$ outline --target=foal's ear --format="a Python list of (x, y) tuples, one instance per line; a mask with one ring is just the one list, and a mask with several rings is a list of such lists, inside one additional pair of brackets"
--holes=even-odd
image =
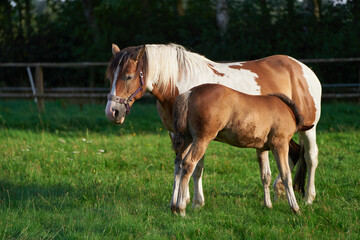
[(115, 44), (112, 44), (112, 54), (115, 55), (116, 55), (116, 53), (120, 52), (120, 48)]

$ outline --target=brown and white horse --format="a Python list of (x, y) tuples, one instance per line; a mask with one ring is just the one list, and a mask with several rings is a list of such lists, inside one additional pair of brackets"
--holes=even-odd
[(175, 102), (173, 115), (175, 134), (173, 140), (174, 149), (178, 153), (175, 161), (181, 163), (181, 168), (175, 169), (175, 177), (181, 180), (178, 186), (174, 185), (174, 194), (172, 198), (172, 212), (178, 212), (184, 217), (188, 194), (189, 180), (197, 164), (203, 156), (209, 143), (214, 140), (229, 144), (237, 147), (256, 148), (264, 191), (264, 206), (272, 208), (269, 189), (271, 178), (271, 173), (269, 169), (269, 158), (263, 154), (271, 150), (275, 157), (281, 178), (283, 182), (290, 207), (296, 213), (299, 209), (293, 190), (291, 173), (288, 161), (289, 143), (295, 132), (309, 130), (314, 126), (304, 126), (302, 117), (294, 102), (282, 94), (278, 94), (263, 96), (248, 95), (218, 84), (202, 84), (178, 96)]
[[(214, 62), (198, 54), (186, 50), (181, 46), (173, 44), (168, 45), (147, 45), (126, 48), (120, 51), (119, 47), (115, 45), (112, 46), (113, 57), (108, 67), (107, 75), (111, 83), (111, 88), (105, 112), (108, 119), (115, 123), (122, 123), (129, 112), (131, 107), (136, 100), (142, 97), (145, 91), (150, 92), (157, 100), (158, 112), (165, 127), (169, 132), (173, 133), (172, 117), (174, 101), (178, 95), (187, 91), (196, 86), (207, 83), (211, 83), (223, 85), (240, 92), (253, 95), (265, 95), (277, 93), (284, 94), (295, 102), (304, 120), (304, 125), (315, 125), (311, 130), (301, 131), (299, 135), (301, 150), (290, 156), (300, 155), (300, 159), (305, 158), (308, 174), (308, 178), (305, 196), (306, 203), (311, 204), (315, 198), (315, 172), (318, 162), (318, 148), (316, 142), (316, 126), (320, 118), (321, 98), (322, 89), (319, 80), (310, 68), (289, 56), (277, 55), (253, 61), (229, 63), (220, 63)], [(198, 163), (193, 173), (194, 185), (194, 193), (193, 206), (198, 207), (204, 205), (204, 200), (202, 184), (202, 178), (204, 163), (203, 157)], [(275, 197), (280, 193), (281, 180), (279, 175), (274, 183)], [(174, 186), (179, 186), (179, 179), (174, 175)], [(268, 158), (268, 152), (262, 152), (262, 158)], [(292, 142), (290, 142), (290, 153), (292, 150)], [(294, 167), (290, 160), (290, 168)], [(175, 169), (180, 167), (177, 163)], [(295, 163), (298, 159), (292, 159)], [(305, 154), (300, 154), (303, 150)], [(187, 198), (190, 199), (189, 192)]]

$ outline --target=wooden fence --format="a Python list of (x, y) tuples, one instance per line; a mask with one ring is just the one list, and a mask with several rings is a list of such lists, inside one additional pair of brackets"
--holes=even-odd
[[(44, 79), (43, 68), (73, 68), (96, 67), (106, 67), (108, 63), (106, 62), (80, 62), (78, 63), (0, 63), (0, 67), (13, 68), (27, 68), (31, 87), (27, 88), (21, 87), (20, 88), (8, 87), (0, 88), (0, 98), (34, 98), (38, 105), (39, 112), (40, 111), (44, 110), (44, 99), (73, 98), (106, 99), (108, 88), (50, 88), (44, 89)], [(322, 98), (360, 98), (360, 64), (359, 64), (358, 71), (358, 82), (349, 84), (323, 84), (322, 88), (332, 88), (336, 89), (343, 88), (352, 89), (352, 92), (342, 93), (337, 91), (336, 93), (327, 93), (323, 94)], [(360, 63), (360, 58), (332, 58), (330, 59), (300, 59), (301, 62), (306, 63), (323, 63), (328, 64), (332, 63)], [(30, 67), (35, 67), (35, 82), (33, 81)]]

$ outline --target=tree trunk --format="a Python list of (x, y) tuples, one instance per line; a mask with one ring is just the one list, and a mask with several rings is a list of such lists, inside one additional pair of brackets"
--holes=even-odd
[(27, 40), (30, 40), (31, 34), (32, 36), (31, 22), (30, 5), (30, 0), (25, 0), (25, 20), (26, 30), (26, 34)]
[(295, 14), (294, 5), (294, 0), (287, 0), (287, 5), (288, 17), (291, 21), (293, 19)]
[(179, 16), (183, 16), (185, 15), (185, 11), (184, 7), (183, 2), (182, 0), (177, 0), (177, 5), (176, 7), (177, 11), (177, 15)]
[(307, 11), (319, 21), (320, 20), (320, 16), (321, 0), (305, 0), (304, 3), (304, 7), (306, 11)]
[(222, 36), (226, 33), (228, 26), (229, 20), (229, 16), (228, 9), (227, 0), (217, 0), (216, 9), (217, 22), (219, 29), (221, 37)]
[(94, 41), (96, 41), (100, 36), (100, 31), (93, 13), (93, 3), (90, 1), (92, 0), (82, 0), (82, 3), (85, 17), (90, 28), (93, 36)]
[(22, 11), (22, 5), (20, 0), (18, 0), (17, 2), (16, 0), (18, 14), (19, 18), (19, 22), (18, 27), (19, 31), (17, 37), (20, 41), (23, 41), (23, 29), (22, 22), (23, 18)]
[(5, 26), (5, 36), (8, 43), (12, 42), (14, 39), (13, 30), (11, 8), (10, 0), (9, 0), (5, 2), (5, 20), (6, 22), (4, 28)]
[(313, 12), (315, 17), (316, 17), (319, 22), (320, 18), (320, 10), (321, 0), (313, 0), (314, 8), (314, 12)]

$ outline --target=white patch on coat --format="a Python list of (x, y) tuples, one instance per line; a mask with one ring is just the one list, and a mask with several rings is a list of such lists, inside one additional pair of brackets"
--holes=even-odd
[[(242, 63), (217, 63), (210, 60), (199, 54), (188, 51), (182, 46), (174, 44), (167, 45), (146, 45), (146, 53), (148, 60), (147, 88), (150, 92), (153, 88), (152, 84), (156, 84), (158, 88), (164, 90), (171, 86), (173, 91), (177, 87), (180, 95), (193, 87), (203, 84), (208, 83), (220, 84), (241, 92), (254, 95), (260, 95), (260, 87), (256, 81), (258, 75), (250, 70), (244, 69), (236, 69), (228, 67), (231, 65), (242, 65)], [(214, 71), (218, 73), (217, 75)]]
[(302, 68), (303, 75), (307, 82), (309, 88), (308, 89), (310, 93), (310, 94), (313, 98), (315, 105), (316, 111), (315, 124), (319, 121), (321, 112), (321, 101), (322, 89), (321, 84), (319, 80), (315, 74), (311, 69), (301, 62), (291, 57), (288, 57), (299, 64)]
[[(207, 66), (203, 71), (196, 72), (176, 83), (179, 93), (182, 93), (193, 87), (203, 84), (207, 83), (220, 84), (235, 90), (249, 94), (256, 95), (260, 95), (260, 87), (256, 81), (259, 76), (255, 73), (247, 69), (238, 69), (230, 68), (228, 64), (223, 64), (219, 63), (211, 62), (211, 67)], [(218, 73), (219, 74), (214, 73), (213, 69)]]

